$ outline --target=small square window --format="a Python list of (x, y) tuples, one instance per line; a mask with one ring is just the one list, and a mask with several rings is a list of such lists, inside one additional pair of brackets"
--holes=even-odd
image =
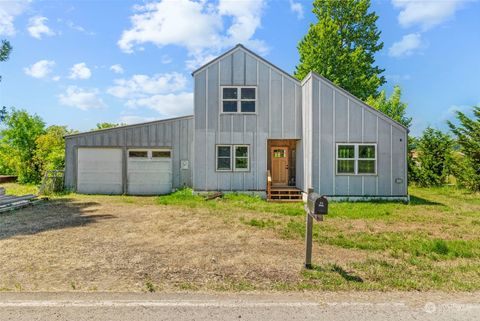
[(338, 158), (354, 158), (355, 156), (355, 146), (353, 145), (341, 145), (339, 146), (338, 147)]
[(170, 151), (152, 151), (152, 158), (170, 158), (171, 156), (171, 155)]
[(223, 101), (223, 112), (237, 112), (237, 101)]
[(134, 158), (148, 158), (148, 152), (146, 151), (129, 151), (129, 157)]
[(241, 99), (252, 99), (252, 100), (256, 99), (255, 94), (255, 88), (241, 88)]
[(337, 172), (339, 173), (346, 174), (344, 173), (354, 174), (355, 172), (355, 161), (353, 160), (338, 160), (337, 163)]
[(238, 97), (238, 93), (237, 88), (223, 88), (223, 99), (237, 99)]
[(359, 158), (374, 159), (375, 157), (375, 146), (371, 145), (359, 145)]
[(247, 113), (246, 112), (254, 113), (255, 111), (255, 101), (242, 101), (241, 104), (241, 112)]
[(374, 174), (375, 172), (375, 160), (358, 160), (358, 173), (361, 174)]
[(248, 171), (249, 167), (249, 151), (247, 146), (235, 146), (235, 170), (240, 171)]

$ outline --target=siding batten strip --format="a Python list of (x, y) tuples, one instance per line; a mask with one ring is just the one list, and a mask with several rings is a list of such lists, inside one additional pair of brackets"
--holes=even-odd
[(377, 167), (376, 184), (376, 195), (378, 195), (378, 188), (379, 180), (378, 171), (379, 155), (380, 155), (378, 149), (379, 146), (378, 145), (380, 145), (378, 139), (379, 135), (378, 130), (379, 132), (378, 123), (378, 116), (376, 116), (376, 139), (377, 145), (378, 143), (377, 152)]
[[(336, 161), (336, 157), (335, 159), (336, 151), (336, 142), (335, 133), (336, 129), (335, 122), (335, 102), (336, 104), (335, 97), (335, 88), (332, 88), (333, 94), (332, 114), (333, 116), (333, 152), (335, 163)], [(333, 180), (333, 194), (331, 195), (335, 195), (336, 193), (336, 172), (335, 167), (336, 169), (336, 164), (334, 164), (333, 169), (333, 176), (332, 174)]]
[[(349, 97), (345, 97), (347, 98), (347, 141), (349, 144), (350, 140), (350, 132), (349, 128), (350, 124), (350, 99)], [(350, 176), (347, 176), (347, 195), (350, 195)], [(334, 158), (335, 160), (335, 166), (337, 166), (337, 151), (335, 150)], [(355, 167), (355, 164), (354, 165)]]
[[(364, 109), (362, 106), (362, 115), (361, 113), (362, 121), (361, 119), (362, 123), (361, 140), (363, 144), (364, 142)], [(364, 195), (364, 177), (362, 174), (362, 195)], [(378, 158), (378, 156), (375, 157)]]
[(205, 130), (205, 152), (204, 150), (205, 156), (205, 190), (208, 190), (208, 152), (207, 148), (208, 144), (208, 76), (209, 68), (207, 68), (205, 72), (206, 73), (205, 78)]
[(284, 94), (284, 77), (285, 76), (281, 75), (281, 137), (284, 138), (284, 100), (285, 99)]
[(390, 195), (393, 195), (393, 127), (394, 126), (390, 125), (390, 171), (391, 169), (390, 178), (391, 188)]
[(269, 94), (268, 92), (269, 98), (268, 108), (269, 116), (268, 121), (269, 135), (267, 136), (271, 137), (271, 68), (269, 68), (269, 80), (268, 84), (269, 88)]
[[(258, 131), (259, 133), (258, 124), (258, 110), (255, 111), (257, 111), (257, 115), (255, 116), (256, 130), (254, 134), (255, 150), (255, 159), (256, 163), (254, 175), (255, 183), (255, 190), (259, 190), (259, 185), (258, 183), (259, 175), (258, 146), (259, 145), (258, 138)], [(256, 75), (257, 95), (258, 95), (259, 91), (259, 61), (255, 59), (256, 63)], [(260, 101), (258, 96), (257, 98), (257, 101)], [(258, 103), (256, 107), (257, 108), (259, 108)]]

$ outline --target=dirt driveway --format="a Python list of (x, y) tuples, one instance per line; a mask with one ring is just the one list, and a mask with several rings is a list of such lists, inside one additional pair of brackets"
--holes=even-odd
[(269, 288), (274, 282), (294, 282), (298, 280), (303, 260), (303, 241), (279, 239), (273, 231), (253, 229), (231, 218), (232, 214), (214, 214), (204, 209), (189, 209), (176, 206), (155, 205), (152, 198), (141, 199), (140, 203), (130, 204), (117, 197), (66, 198), (49, 201), (41, 205), (3, 215), (0, 222), (0, 290), (43, 291), (66, 291), (70, 290), (105, 291), (128, 291), (207, 288), (217, 289), (248, 288), (250, 283)]

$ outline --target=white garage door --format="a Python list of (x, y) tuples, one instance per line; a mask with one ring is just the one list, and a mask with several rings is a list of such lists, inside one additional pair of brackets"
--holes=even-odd
[(87, 194), (123, 194), (122, 169), (122, 149), (106, 148), (78, 148), (78, 159), (77, 192)]
[(153, 195), (166, 194), (172, 192), (172, 167), (171, 150), (136, 150), (128, 150), (127, 177), (127, 188), (128, 194), (135, 195)]

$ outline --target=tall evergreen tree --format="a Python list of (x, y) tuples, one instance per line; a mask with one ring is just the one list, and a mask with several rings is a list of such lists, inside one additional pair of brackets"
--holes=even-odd
[(448, 124), (452, 132), (456, 135), (458, 144), (461, 146), (461, 152), (463, 153), (464, 157), (460, 164), (457, 164), (458, 169), (456, 175), (462, 185), (474, 191), (480, 191), (480, 106), (475, 106), (473, 109), (473, 117), (471, 118), (459, 111), (456, 112), (456, 117), (459, 122), (458, 126), (449, 121)]
[(318, 20), (316, 24), (312, 24), (308, 32), (298, 44), (300, 62), (296, 67), (295, 75), (298, 79), (302, 79), (311, 71), (315, 71), (364, 101), (369, 97), (378, 95), (378, 88), (385, 83), (385, 78), (381, 75), (384, 70), (375, 65), (375, 53), (383, 48), (383, 44), (380, 40), (380, 32), (375, 24), (378, 18), (375, 12), (369, 12), (370, 6), (370, 0), (314, 0), (313, 5), (313, 12)]

